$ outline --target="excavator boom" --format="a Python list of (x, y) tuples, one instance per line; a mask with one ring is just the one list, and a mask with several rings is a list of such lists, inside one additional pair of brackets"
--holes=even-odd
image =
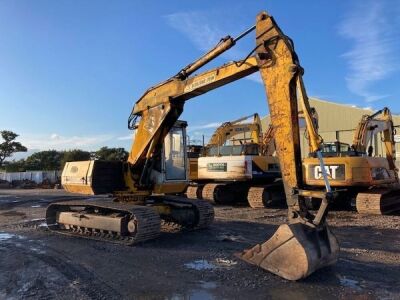
[(136, 138), (140, 137), (139, 141), (132, 144), (132, 148), (128, 160), (130, 164), (135, 165), (150, 155), (154, 150), (154, 146), (164, 137), (166, 133), (178, 118), (182, 112), (185, 101), (227, 84), (256, 72), (258, 68), (255, 57), (250, 57), (246, 61), (229, 63), (225, 65), (184, 80), (174, 77), (162, 84), (148, 90), (136, 103), (131, 115), (131, 120), (136, 120), (140, 117), (138, 124), (131, 123), (131, 127), (137, 128)]

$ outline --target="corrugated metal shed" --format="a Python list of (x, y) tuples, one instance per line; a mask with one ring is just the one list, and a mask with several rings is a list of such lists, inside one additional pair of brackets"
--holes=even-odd
[[(317, 110), (319, 117), (319, 132), (325, 142), (336, 141), (336, 135), (338, 134), (340, 141), (345, 143), (352, 144), (353, 137), (355, 128), (356, 128), (363, 115), (373, 113), (372, 109), (365, 109), (349, 105), (340, 104), (315, 98), (310, 98), (310, 105)], [(378, 134), (374, 142), (375, 146), (375, 156), (385, 156), (383, 148)], [(307, 141), (304, 136), (304, 127), (301, 131), (302, 153), (303, 157), (307, 156), (308, 152), (308, 146)], [(265, 131), (270, 121), (269, 115), (262, 119), (263, 131)], [(400, 115), (393, 115), (394, 125), (400, 125)], [(400, 162), (400, 143), (396, 143), (396, 152), (397, 158)], [(398, 131), (400, 139), (400, 128)]]
[(0, 173), (0, 179), (3, 180), (10, 182), (17, 181), (28, 180), (33, 181), (38, 184), (44, 183), (42, 182), (46, 180), (47, 180), (51, 183), (57, 183), (59, 180), (61, 176), (61, 171), (28, 171), (26, 172), (18, 172)]

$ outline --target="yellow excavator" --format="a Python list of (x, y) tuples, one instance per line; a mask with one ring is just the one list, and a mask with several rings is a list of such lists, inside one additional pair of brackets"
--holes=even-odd
[[(239, 254), (242, 259), (289, 280), (296, 280), (306, 277), (317, 269), (336, 262), (339, 250), (338, 242), (328, 227), (326, 220), (328, 205), (332, 195), (319, 148), (321, 142), (309, 116), (309, 106), (302, 78), (303, 70), (300, 65), (292, 42), (280, 29), (272, 17), (264, 11), (257, 15), (255, 25), (236, 38), (228, 36), (222, 39), (216, 47), (169, 79), (147, 90), (135, 104), (128, 122), (130, 128), (136, 129), (128, 161), (120, 164), (97, 161), (87, 162), (70, 162), (63, 171), (62, 182), (66, 190), (88, 194), (111, 192), (116, 196), (112, 199), (94, 199), (53, 203), (46, 209), (46, 220), (50, 230), (64, 234), (128, 244), (132, 244), (154, 238), (160, 233), (160, 220), (192, 228), (204, 228), (212, 222), (214, 215), (212, 206), (204, 200), (191, 200), (166, 195), (182, 192), (187, 183), (186, 152), (184, 122), (177, 122), (187, 100), (259, 71), (265, 85), (274, 134), (276, 149), (280, 164), (288, 208), (288, 224), (283, 224), (269, 240)], [(326, 192), (306, 190), (303, 182), (298, 119), (298, 100), (302, 105), (314, 151), (319, 159), (326, 186)], [(192, 76), (194, 72), (233, 46), (239, 40), (254, 29), (256, 34), (256, 47), (244, 60), (231, 62), (211, 70)], [(321, 198), (321, 206), (315, 215), (308, 211), (304, 203), (304, 197)]]
[[(198, 159), (201, 155), (203, 157), (210, 153), (214, 156), (220, 154), (220, 147), (227, 143), (228, 143), (232, 146), (242, 145), (244, 140), (246, 144), (250, 141), (253, 143), (258, 143), (260, 139), (261, 127), (261, 122), (258, 114), (247, 116), (235, 120), (222, 123), (215, 131), (206, 145), (199, 145), (188, 145), (189, 171), (189, 179), (192, 181), (198, 181), (199, 177), (198, 168)], [(191, 186), (187, 191), (188, 198), (201, 198), (201, 190), (196, 186)], [(250, 117), (254, 118), (252, 122), (246, 122)], [(237, 138), (239, 134), (244, 136), (239, 139), (235, 139), (235, 135)]]
[[(233, 121), (224, 122), (217, 128), (211, 137), (206, 147), (220, 147), (224, 145), (227, 141), (230, 141), (232, 145), (240, 145), (244, 143), (255, 143), (259, 144), (261, 141), (261, 134), (262, 130), (260, 117), (257, 113), (242, 117)], [(251, 122), (247, 121), (251, 118)], [(250, 136), (247, 134), (250, 133)]]
[[(371, 115), (364, 115), (356, 128), (352, 145), (346, 144), (339, 141), (324, 144), (322, 148), (325, 163), (325, 168), (333, 188), (339, 190), (336, 194), (335, 203), (349, 206), (354, 203), (358, 212), (365, 214), (387, 214), (400, 211), (400, 187), (398, 173), (395, 163), (395, 154), (394, 128), (390, 110), (386, 107)], [(306, 184), (315, 187), (324, 185), (318, 160), (311, 154), (308, 158), (304, 159), (305, 177)], [(387, 157), (373, 157), (373, 151), (372, 140), (378, 134), (382, 135), (382, 140)]]
[(230, 122), (225, 122), (217, 128), (200, 155), (197, 159), (190, 159), (190, 174), (194, 175), (191, 169), (197, 169), (196, 176), (191, 176), (191, 183), (188, 187), (186, 193), (187, 197), (193, 199), (204, 199), (216, 203), (248, 202), (251, 207), (256, 208), (270, 207), (284, 202), (283, 182), (275, 180), (281, 177), (278, 158), (269, 153), (273, 148), (273, 138), (269, 134), (263, 137), (260, 116), (256, 113)]

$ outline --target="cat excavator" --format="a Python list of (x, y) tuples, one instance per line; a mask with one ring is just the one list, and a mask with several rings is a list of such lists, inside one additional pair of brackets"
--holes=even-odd
[[(370, 115), (363, 115), (355, 131), (352, 145), (346, 144), (339, 141), (324, 144), (322, 151), (324, 157), (325, 165), (333, 189), (339, 190), (336, 194), (335, 203), (348, 206), (354, 203), (358, 212), (362, 214), (388, 214), (400, 211), (400, 186), (398, 172), (395, 163), (395, 155), (394, 127), (390, 110), (386, 107)], [(311, 153), (310, 157), (304, 159), (305, 177), (306, 184), (315, 187), (323, 187), (323, 182), (321, 174), (321, 169), (316, 158)], [(373, 157), (373, 151), (372, 140), (377, 134), (381, 134), (386, 157)]]
[[(299, 100), (307, 116), (309, 106), (302, 78), (303, 71), (290, 38), (283, 34), (273, 18), (264, 11), (257, 15), (256, 25), (235, 38), (226, 36), (210, 51), (172, 77), (147, 90), (135, 104), (128, 120), (128, 126), (135, 130), (134, 139), (127, 162), (111, 164), (103, 161), (79, 162), (69, 162), (63, 170), (62, 183), (67, 190), (87, 194), (113, 192), (114, 199), (83, 199), (78, 201), (56, 202), (49, 205), (46, 211), (46, 221), (50, 230), (63, 234), (114, 242), (129, 245), (158, 237), (161, 220), (194, 229), (207, 227), (213, 220), (214, 214), (212, 206), (203, 200), (190, 200), (168, 195), (182, 192), (187, 183), (186, 151), (184, 134), (186, 123), (177, 121), (187, 100), (259, 71), (265, 85), (274, 134), (276, 149), (280, 164), (288, 209), (288, 223), (280, 226), (275, 234), (267, 241), (239, 254), (241, 259), (289, 280), (297, 280), (305, 277), (320, 268), (336, 262), (339, 250), (337, 239), (330, 230), (326, 221), (328, 205), (332, 195), (319, 148), (321, 143), (310, 118), (306, 119), (313, 148), (320, 162), (326, 186), (326, 191), (306, 190), (303, 182), (297, 104)], [(238, 41), (254, 29), (256, 34), (256, 47), (245, 59), (228, 63), (222, 66), (191, 76), (197, 70), (233, 46)], [(304, 197), (321, 198), (321, 206), (314, 215), (304, 206)]]
[(273, 137), (263, 136), (261, 123), (258, 113), (254, 114), (221, 124), (215, 131), (199, 157), (190, 161), (190, 173), (193, 174), (192, 168), (197, 169), (196, 176), (191, 176), (191, 182), (186, 191), (187, 197), (191, 199), (202, 199), (219, 204), (248, 202), (251, 207), (256, 208), (270, 207), (274, 205), (279, 205), (284, 202), (283, 185), (281, 181), (273, 182), (281, 177), (278, 158), (269, 153), (273, 148)]

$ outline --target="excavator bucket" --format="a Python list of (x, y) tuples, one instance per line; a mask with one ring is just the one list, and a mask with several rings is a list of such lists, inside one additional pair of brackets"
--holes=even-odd
[(318, 269), (333, 264), (337, 261), (339, 250), (337, 239), (327, 226), (316, 229), (300, 223), (295, 224), (285, 224), (281, 225), (272, 237), (267, 241), (262, 244), (258, 244), (252, 248), (238, 254), (238, 257), (251, 264), (257, 265), (262, 268), (288, 280), (298, 280), (306, 277)]

